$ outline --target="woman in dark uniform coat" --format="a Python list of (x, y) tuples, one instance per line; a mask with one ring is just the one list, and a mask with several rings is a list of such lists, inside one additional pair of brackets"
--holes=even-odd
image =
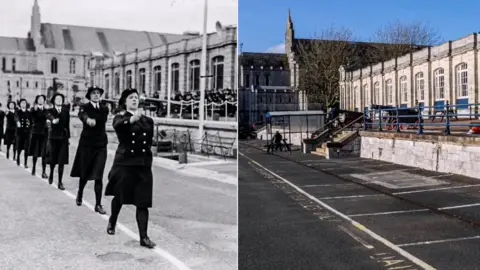
[(46, 123), (47, 118), (46, 115), (47, 111), (44, 105), (46, 98), (44, 95), (37, 95), (35, 99), (34, 106), (31, 110), (32, 122), (31, 135), (30, 139), (29, 152), (29, 156), (33, 157), (33, 163), (31, 175), (35, 175), (36, 171), (36, 166), (38, 157), (42, 157), (42, 178), (46, 179), (48, 177), (46, 174), (46, 161), (45, 150), (47, 135), (48, 131)]
[(107, 146), (108, 140), (106, 132), (106, 123), (108, 119), (109, 111), (107, 107), (99, 103), (101, 95), (105, 92), (103, 89), (91, 87), (87, 92), (86, 97), (90, 102), (81, 106), (78, 115), (79, 119), (83, 122), (83, 129), (80, 138), (70, 177), (79, 177), (79, 188), (76, 199), (76, 203), (79, 207), (82, 203), (83, 192), (88, 180), (95, 180), (94, 188), (96, 201), (94, 211), (102, 214), (106, 214), (101, 204), (102, 191), (103, 187), (103, 178), (104, 170), (107, 158)]
[(15, 119), (17, 124), (16, 135), (16, 153), (17, 151), (16, 157), (17, 165), (20, 166), (20, 155), (23, 150), (24, 152), (24, 168), (28, 168), (27, 164), (28, 158), (28, 150), (29, 150), (28, 146), (30, 137), (30, 133), (31, 123), (32, 122), (30, 113), (27, 109), (27, 102), (25, 99), (21, 99), (19, 103), (21, 108), (16, 112), (16, 117)]
[(1, 152), (1, 147), (2, 141), (4, 137), (4, 127), (5, 113), (2, 109), (2, 105), (0, 102), (0, 150)]
[(13, 159), (15, 160), (16, 155), (15, 150), (15, 140), (16, 124), (15, 119), (16, 103), (14, 102), (9, 102), (7, 105), (8, 112), (7, 110), (6, 115), (6, 124), (5, 137), (4, 142), (6, 146), (6, 150), (7, 152), (6, 154), (7, 160), (10, 156), (10, 148), (13, 144)]
[(147, 234), (149, 210), (147, 209), (152, 207), (152, 190), (153, 186), (152, 165), (153, 156), (151, 150), (153, 136), (154, 124), (152, 118), (142, 115), (138, 109), (139, 101), (139, 96), (137, 90), (133, 89), (127, 89), (122, 92), (119, 104), (124, 110), (115, 116), (113, 122), (113, 126), (117, 135), (119, 143), (114, 159), (113, 165), (109, 173), (109, 181), (107, 185), (105, 194), (108, 196), (114, 196), (111, 207), (111, 214), (107, 228), (107, 233), (111, 235), (115, 234), (115, 227), (122, 205), (127, 204), (132, 204), (136, 206), (136, 216), (140, 237), (140, 245), (149, 248), (153, 248), (156, 244), (150, 240)]
[(64, 169), (64, 165), (68, 164), (69, 158), (69, 149), (70, 127), (70, 111), (63, 106), (65, 99), (61, 93), (55, 93), (51, 100), (53, 107), (47, 110), (47, 118), (51, 123), (51, 127), (48, 136), (46, 159), (46, 163), (50, 165), (50, 174), (48, 180), (51, 185), (53, 182), (53, 177), (55, 165), (58, 165), (58, 187), (61, 191), (65, 189), (62, 182)]

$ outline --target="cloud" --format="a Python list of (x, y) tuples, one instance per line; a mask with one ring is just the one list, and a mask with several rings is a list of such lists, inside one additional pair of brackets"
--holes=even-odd
[[(192, 0), (83, 0), (38, 0), (42, 22), (111, 28), (170, 33), (181, 33), (185, 31), (202, 31), (203, 21), (203, 1)], [(0, 0), (0, 36), (11, 36), (26, 37), (30, 27), (30, 17), (34, 0)], [(215, 31), (215, 22), (219, 21), (224, 25), (238, 25), (238, 0), (209, 0), (207, 28), (209, 32)]]
[(269, 53), (285, 53), (285, 44), (283, 43), (269, 48), (266, 52)]

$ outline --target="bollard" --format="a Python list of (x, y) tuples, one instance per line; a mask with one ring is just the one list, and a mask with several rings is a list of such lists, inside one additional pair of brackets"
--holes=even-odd
[(185, 148), (185, 143), (183, 142), (178, 142), (177, 147), (177, 151), (179, 164), (184, 164), (188, 163), (187, 156), (187, 152)]

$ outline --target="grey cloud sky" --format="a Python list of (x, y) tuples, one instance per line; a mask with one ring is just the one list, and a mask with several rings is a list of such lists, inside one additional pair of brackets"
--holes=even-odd
[[(181, 33), (185, 31), (201, 31), (203, 19), (203, 0), (72, 0), (38, 0), (43, 23), (52, 23), (135, 30), (170, 33)], [(30, 27), (30, 17), (34, 0), (0, 0), (0, 36), (26, 37)], [(215, 31), (215, 22), (219, 21), (224, 25), (238, 25), (238, 0), (209, 0), (208, 21), (208, 32)]]

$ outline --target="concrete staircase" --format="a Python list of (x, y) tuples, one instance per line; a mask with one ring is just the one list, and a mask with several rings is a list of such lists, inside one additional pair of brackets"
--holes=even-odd
[(333, 138), (330, 139), (320, 145), (313, 151), (310, 153), (312, 154), (325, 157), (328, 157), (328, 144), (335, 143), (339, 143), (346, 138), (355, 131), (345, 130), (339, 133), (334, 135)]

